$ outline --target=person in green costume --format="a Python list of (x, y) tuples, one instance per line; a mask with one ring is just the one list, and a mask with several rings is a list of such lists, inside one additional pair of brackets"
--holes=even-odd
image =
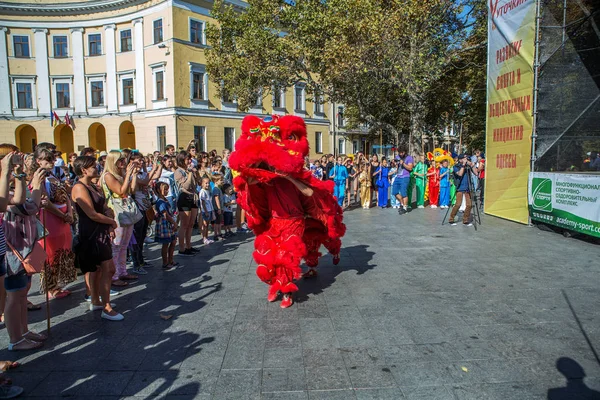
[(427, 167), (423, 160), (423, 155), (417, 156), (418, 161), (413, 170), (411, 176), (411, 182), (414, 175), (417, 197), (416, 199), (418, 208), (424, 208), (424, 201), (425, 189), (427, 181), (427, 176), (426, 178), (427, 171)]

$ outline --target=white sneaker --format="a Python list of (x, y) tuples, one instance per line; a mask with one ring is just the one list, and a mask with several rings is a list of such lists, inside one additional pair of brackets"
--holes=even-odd
[(118, 313), (116, 315), (112, 316), (111, 315), (106, 313), (103, 311), (101, 315), (102, 318), (112, 321), (120, 321), (124, 319), (124, 317), (122, 314)]
[(213, 243), (214, 243), (214, 241), (209, 239), (204, 239), (204, 241), (203, 241), (205, 245), (207, 245)]
[(419, 205), (418, 207), (419, 209), (423, 209), (424, 207), (424, 205)]
[(431, 205), (431, 208), (434, 209), (439, 208), (435, 205)]

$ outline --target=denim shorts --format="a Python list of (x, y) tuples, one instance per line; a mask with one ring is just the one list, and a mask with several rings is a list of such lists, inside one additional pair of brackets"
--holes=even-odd
[(401, 178), (396, 178), (392, 187), (392, 195), (394, 195), (400, 194), (402, 198), (403, 197), (407, 197), (408, 193), (408, 189), (410, 184), (410, 177), (405, 177)]
[(4, 282), (5, 290), (8, 292), (16, 292), (27, 288), (28, 285), (31, 281), (31, 276), (27, 275), (24, 269), (15, 275), (6, 276)]

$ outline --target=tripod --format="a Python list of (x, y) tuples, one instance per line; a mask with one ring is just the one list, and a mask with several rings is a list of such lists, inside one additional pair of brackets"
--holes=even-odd
[[(463, 179), (467, 178), (468, 182), (468, 186), (469, 192), (471, 196), (471, 216), (474, 228), (477, 232), (477, 225), (481, 225), (481, 219), (479, 205), (478, 203), (479, 199), (477, 192), (474, 187), (473, 182), (471, 178), (471, 167), (465, 166), (463, 175), (460, 180), (459, 184), (456, 186), (460, 187)], [(442, 221), (442, 226), (445, 222), (451, 209), (450, 206), (447, 210), (443, 220)], [(451, 204), (456, 201), (456, 194), (459, 191), (456, 191), (450, 201), (450, 205)]]

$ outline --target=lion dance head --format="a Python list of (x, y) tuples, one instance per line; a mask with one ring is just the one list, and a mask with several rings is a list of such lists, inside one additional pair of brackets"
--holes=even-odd
[(294, 116), (284, 116), (280, 117), (275, 115), (262, 118), (252, 115), (244, 118), (242, 122), (242, 134), (235, 144), (235, 150), (231, 155), (229, 162), (230, 167), (239, 174), (256, 178), (262, 181), (267, 181), (281, 175), (298, 176), (303, 175), (305, 159), (309, 152), (309, 147), (305, 123), (302, 118)]

